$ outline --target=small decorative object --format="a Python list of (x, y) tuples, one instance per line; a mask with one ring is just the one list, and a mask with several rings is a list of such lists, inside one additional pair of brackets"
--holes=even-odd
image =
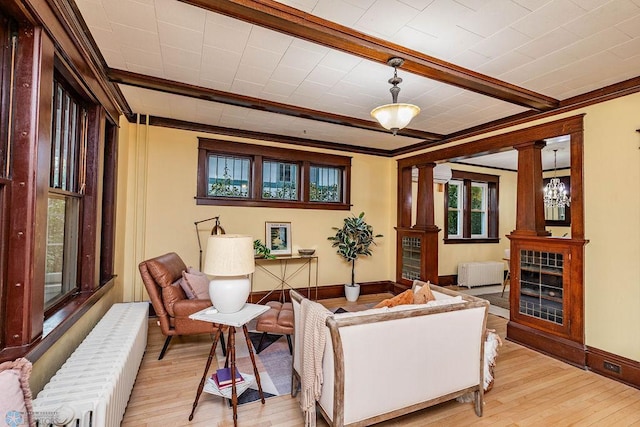
[(266, 222), (265, 229), (265, 238), (266, 246), (270, 251), (271, 254), (276, 256), (283, 255), (291, 255), (292, 251), (291, 246), (291, 222)]
[(255, 258), (273, 259), (276, 257), (272, 255), (271, 256), (270, 250), (267, 246), (258, 239), (257, 239), (253, 241), (254, 253)]
[(310, 256), (314, 254), (315, 253), (315, 249), (298, 249), (298, 251), (299, 255), (304, 256)]
[(342, 228), (332, 227), (336, 232), (334, 236), (327, 237), (332, 243), (332, 247), (337, 247), (337, 253), (344, 258), (347, 262), (351, 262), (351, 283), (345, 285), (345, 294), (348, 301), (356, 301), (359, 295), (359, 286), (355, 282), (355, 261), (360, 256), (368, 256), (372, 255), (370, 247), (374, 242), (374, 238), (384, 237), (380, 234), (374, 235), (372, 226), (367, 224), (364, 219), (364, 212), (361, 212), (358, 216), (354, 216), (345, 218)]
[(251, 290), (250, 274), (254, 272), (255, 268), (253, 241), (251, 236), (224, 234), (224, 235), (211, 235), (208, 240), (207, 249), (204, 266), (204, 273), (213, 276), (209, 286), (209, 293), (213, 306), (221, 313), (234, 313), (239, 311), (244, 307)]

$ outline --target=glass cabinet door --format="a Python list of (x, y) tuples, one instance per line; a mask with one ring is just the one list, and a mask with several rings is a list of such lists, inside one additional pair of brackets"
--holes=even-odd
[(421, 237), (402, 236), (401, 242), (402, 250), (402, 259), (401, 263), (402, 269), (402, 278), (408, 280), (412, 281), (420, 278), (421, 268)]
[(563, 281), (565, 257), (562, 253), (520, 249), (520, 264), (519, 313), (559, 325), (564, 325), (565, 317), (563, 300), (564, 292), (564, 285)]

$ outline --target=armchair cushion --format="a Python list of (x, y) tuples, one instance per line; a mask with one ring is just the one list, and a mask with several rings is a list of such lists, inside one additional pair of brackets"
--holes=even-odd
[(157, 285), (163, 288), (171, 285), (180, 277), (180, 273), (187, 268), (181, 258), (172, 253), (146, 261), (147, 269)]
[(187, 297), (181, 285), (183, 279), (181, 278), (169, 286), (163, 287), (162, 290), (162, 297), (165, 308), (171, 317), (175, 317), (174, 304), (178, 301), (185, 300)]
[(186, 296), (190, 299), (209, 299), (209, 279), (205, 274), (193, 269), (182, 272), (183, 280), (182, 286), (185, 291)]

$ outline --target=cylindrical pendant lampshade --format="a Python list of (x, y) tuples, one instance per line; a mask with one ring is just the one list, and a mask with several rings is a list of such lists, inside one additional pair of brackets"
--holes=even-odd
[(208, 240), (203, 272), (213, 276), (234, 276), (247, 275), (253, 273), (255, 269), (253, 242), (253, 238), (249, 236), (233, 234), (211, 235)]
[(407, 126), (412, 119), (420, 112), (420, 108), (412, 104), (398, 103), (393, 103), (380, 106), (372, 110), (371, 114), (384, 128), (389, 130), (396, 129), (402, 129)]

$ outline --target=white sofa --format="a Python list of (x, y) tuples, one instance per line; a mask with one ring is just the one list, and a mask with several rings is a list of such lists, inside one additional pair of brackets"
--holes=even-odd
[[(369, 425), (459, 397), (471, 392), (474, 397), (475, 413), (481, 417), (484, 397), (483, 382), (484, 337), (489, 303), (484, 300), (430, 285), (439, 305), (447, 299), (462, 300), (457, 303), (436, 306), (408, 305), (351, 313), (335, 314), (326, 320), (327, 338), (323, 360), (323, 381), (321, 397), (316, 404), (323, 416), (331, 426)], [(301, 343), (297, 332), (302, 330), (300, 309), (303, 296), (291, 290), (294, 313), (294, 344), (292, 396), (296, 396), (301, 374)]]

